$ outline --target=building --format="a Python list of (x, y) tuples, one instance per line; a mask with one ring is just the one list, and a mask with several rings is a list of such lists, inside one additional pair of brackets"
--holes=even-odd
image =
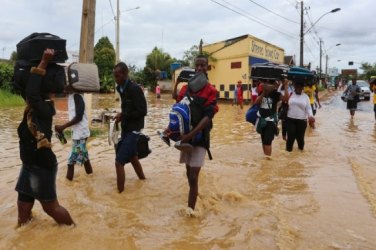
[(210, 54), (209, 61), (208, 75), (211, 84), (215, 86), (219, 92), (219, 98), (224, 99), (232, 99), (235, 87), (238, 81), (241, 80), (243, 84), (243, 98), (248, 101), (251, 97), (250, 88), (251, 90), (251, 81), (250, 77), (251, 71), (251, 66), (256, 63), (269, 62), (284, 64), (285, 56), (283, 49), (250, 35), (245, 35), (203, 46), (202, 50)]

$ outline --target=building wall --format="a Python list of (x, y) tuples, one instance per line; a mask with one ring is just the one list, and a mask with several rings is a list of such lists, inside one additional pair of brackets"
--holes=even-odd
[(250, 71), (252, 62), (261, 62), (268, 61), (282, 64), (284, 61), (284, 50), (276, 46), (249, 35), (246, 38), (227, 46), (225, 42), (220, 42), (213, 44), (204, 46), (203, 50), (212, 54), (213, 60), (209, 59), (210, 70), (208, 72), (209, 80), (216, 88), (219, 92), (219, 97), (223, 99), (234, 99), (233, 91), (238, 81), (241, 80), (243, 85), (243, 99), (250, 99), (251, 95), (250, 91), (251, 87)]

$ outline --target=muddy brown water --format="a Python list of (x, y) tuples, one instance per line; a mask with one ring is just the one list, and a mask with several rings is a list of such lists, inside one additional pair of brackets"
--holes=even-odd
[[(169, 109), (172, 101), (167, 93), (157, 100), (153, 94), (148, 95), (148, 114), (144, 133), (150, 135), (152, 154), (142, 162), (147, 181), (139, 181), (131, 166), (126, 165), (126, 185), (124, 194), (117, 194), (116, 187), (113, 147), (109, 145), (105, 135), (90, 139), (88, 146), (94, 173), (91, 177), (86, 175), (83, 168), (77, 167), (73, 183), (65, 179), (66, 163), (71, 143), (63, 146), (53, 137), (53, 145), (59, 161), (57, 187), (59, 202), (69, 210), (76, 223), (76, 227), (59, 226), (43, 212), (39, 203), (34, 205), (32, 222), (21, 228), (15, 228), (17, 217), (16, 194), (14, 190), (20, 167), (16, 130), (22, 113), (22, 108), (0, 109), (0, 146), (0, 249), (376, 249), (376, 129), (371, 102), (361, 102), (352, 122), (338, 91), (327, 94), (322, 108), (317, 113), (317, 129), (307, 129), (305, 151), (284, 152), (284, 141), (279, 137), (273, 142), (273, 160), (267, 160), (263, 157), (260, 139), (252, 126), (244, 121), (245, 111), (226, 103), (221, 103), (219, 113), (215, 116), (212, 137), (212, 161), (207, 160), (200, 174), (198, 199), (195, 217), (188, 217), (186, 211), (188, 186), (183, 165), (178, 164), (178, 151), (162, 143), (155, 133), (166, 125)], [(120, 104), (114, 101), (113, 95), (95, 95), (91, 98), (92, 116), (96, 116), (105, 108), (117, 108)], [(66, 118), (66, 107), (63, 102), (58, 105), (59, 110), (55, 119), (56, 123)]]

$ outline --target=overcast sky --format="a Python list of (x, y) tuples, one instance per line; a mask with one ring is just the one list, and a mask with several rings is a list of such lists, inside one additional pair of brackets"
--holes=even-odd
[[(144, 66), (146, 56), (156, 45), (177, 59), (183, 58), (183, 53), (203, 38), (204, 44), (213, 43), (246, 34), (250, 34), (284, 49), (286, 55), (295, 55), (299, 64), (300, 1), (294, 0), (157, 0), (120, 0), (120, 59), (128, 63), (135, 64), (140, 67)], [(341, 11), (326, 15), (305, 35), (304, 58), (304, 63), (310, 62), (316, 67), (319, 63), (319, 37), (323, 42), (323, 69), (325, 64), (325, 53), (329, 54), (329, 67), (335, 66), (340, 69), (347, 68), (358, 68), (360, 62), (376, 63), (376, 23), (374, 17), (376, 6), (376, 0), (304, 0), (304, 5), (306, 9), (304, 17), (306, 30), (324, 14), (335, 8), (341, 8)], [(1, 5), (0, 12), (0, 57), (9, 58), (12, 51), (16, 50), (16, 44), (24, 37), (33, 32), (47, 32), (55, 34), (67, 40), (67, 50), (72, 51), (78, 51), (79, 47), (82, 4), (82, 0), (0, 0)], [(103, 36), (107, 36), (115, 46), (115, 24), (113, 10), (116, 14), (116, 0), (96, 0), (96, 25), (95, 42)], [(348, 61), (355, 61), (354, 66), (348, 66)]]

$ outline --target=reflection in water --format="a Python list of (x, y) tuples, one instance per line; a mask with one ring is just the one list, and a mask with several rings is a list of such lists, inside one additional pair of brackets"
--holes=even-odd
[[(0, 154), (1, 167), (0, 210), (2, 218), (0, 222), (0, 249), (66, 249), (296, 249), (375, 249), (376, 221), (376, 175), (374, 149), (376, 134), (371, 103), (361, 102), (354, 120), (350, 121), (348, 111), (336, 92), (329, 96), (317, 116), (317, 129), (307, 129), (305, 152), (295, 150), (291, 153), (284, 151), (285, 143), (279, 136), (273, 143), (273, 160), (266, 160), (263, 155), (260, 138), (253, 126), (243, 120), (247, 107), (243, 110), (221, 102), (219, 113), (215, 116), (212, 134), (212, 161), (207, 160), (200, 176), (200, 186), (196, 217), (190, 218), (185, 215), (188, 186), (185, 176), (185, 168), (178, 163), (178, 151), (163, 144), (155, 132), (167, 126), (169, 109), (173, 102), (167, 93), (160, 100), (150, 93), (148, 97), (148, 114), (144, 133), (151, 137), (152, 154), (142, 161), (147, 181), (139, 181), (131, 167), (126, 166), (127, 181), (124, 194), (117, 194), (114, 165), (114, 148), (108, 145), (106, 135), (89, 139), (88, 147), (94, 171), (93, 175), (87, 176), (82, 168), (77, 167), (75, 179), (71, 182), (65, 180), (66, 163), (71, 142), (63, 146), (53, 137), (54, 150), (58, 156), (59, 168), (57, 183), (59, 200), (71, 213), (78, 225), (74, 228), (56, 226), (54, 222), (43, 213), (39, 204), (35, 205), (32, 222), (22, 228), (14, 229), (16, 218), (16, 195), (14, 188), (20, 166), (16, 128), (22, 115), (22, 108), (1, 109), (0, 132), (1, 145)], [(120, 103), (114, 101), (114, 95), (101, 95), (93, 94), (91, 107), (92, 117), (98, 117), (105, 108), (117, 109)], [(57, 106), (59, 111), (54, 119), (58, 123), (67, 117), (64, 99), (58, 99)], [(106, 128), (106, 125), (96, 124), (95, 126)]]

